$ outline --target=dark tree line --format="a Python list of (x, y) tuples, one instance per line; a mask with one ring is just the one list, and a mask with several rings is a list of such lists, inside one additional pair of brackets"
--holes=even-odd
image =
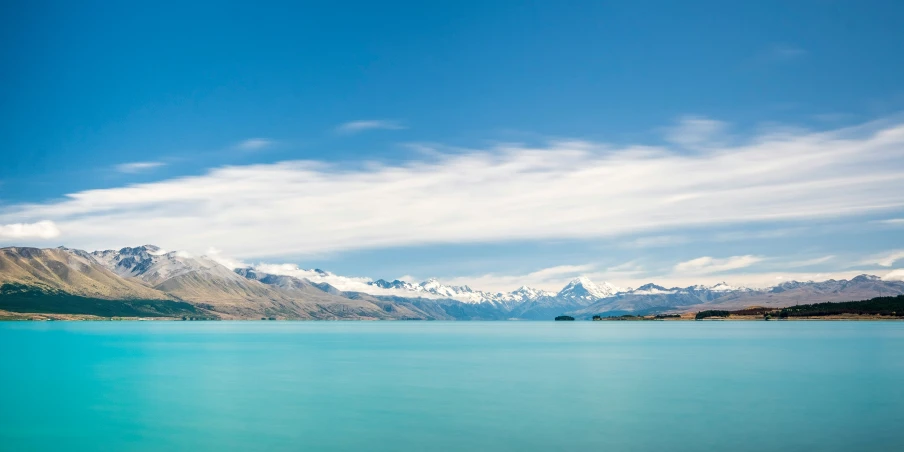
[(695, 319), (698, 320), (707, 318), (712, 317), (728, 317), (731, 313), (730, 311), (720, 310), (708, 310), (699, 312), (695, 315)]
[(826, 316), (846, 314), (893, 316), (904, 316), (904, 294), (893, 297), (878, 297), (869, 300), (833, 303), (829, 302), (794, 306), (781, 309), (778, 314), (780, 318), (816, 316)]

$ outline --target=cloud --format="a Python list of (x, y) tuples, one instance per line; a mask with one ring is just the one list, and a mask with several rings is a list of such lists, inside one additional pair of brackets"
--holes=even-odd
[(142, 162), (135, 162), (120, 164), (115, 167), (118, 172), (132, 174), (151, 170), (165, 165), (165, 163), (157, 161), (146, 161)]
[(836, 257), (833, 255), (829, 255), (821, 257), (805, 260), (788, 262), (783, 265), (783, 267), (788, 268), (795, 268), (806, 267), (820, 264), (825, 263), (834, 259)]
[(580, 265), (562, 265), (545, 268), (522, 274), (499, 274), (491, 273), (479, 275), (439, 278), (444, 284), (455, 285), (467, 285), (475, 289), (493, 292), (507, 292), (522, 286), (527, 286), (540, 289), (558, 291), (569, 281), (576, 277), (585, 275), (597, 268), (596, 264), (582, 264)]
[(896, 261), (904, 259), (904, 250), (893, 250), (885, 253), (873, 255), (862, 261), (861, 264), (870, 265), (877, 265), (885, 267), (891, 267)]
[(606, 268), (606, 272), (615, 273), (638, 273), (644, 271), (643, 266), (634, 261), (630, 261), (614, 266)]
[(806, 51), (799, 47), (786, 44), (775, 44), (769, 49), (768, 53), (775, 59), (788, 60), (797, 58), (806, 55)]
[(804, 57), (808, 52), (804, 49), (794, 45), (778, 43), (767, 48), (753, 59), (754, 63), (762, 65), (775, 64), (792, 61)]
[(45, 203), (5, 205), (0, 212), (0, 223), (30, 223), (48, 219), (66, 231), (68, 246), (94, 249), (151, 242), (200, 254), (213, 245), (239, 258), (308, 255), (327, 252), (435, 244), (478, 243), (532, 240), (587, 239), (663, 234), (671, 230), (838, 218), (901, 211), (904, 200), (904, 124), (870, 124), (859, 128), (752, 138), (750, 142), (689, 154), (663, 147), (554, 144), (540, 148), (512, 145), (444, 154), (440, 157), (396, 163), (346, 166), (317, 161), (298, 161), (215, 168), (205, 174), (113, 188), (82, 191)]
[(687, 243), (691, 240), (685, 236), (663, 235), (656, 236), (641, 237), (622, 243), (621, 246), (628, 248), (649, 248), (668, 247)]
[(904, 269), (897, 269), (893, 270), (882, 277), (883, 280), (890, 281), (904, 281)]
[(727, 126), (724, 122), (702, 117), (687, 116), (680, 119), (678, 124), (666, 130), (665, 138), (668, 142), (676, 144), (689, 149), (695, 149), (705, 146), (714, 144), (722, 138)]
[(59, 228), (51, 221), (39, 221), (34, 223), (28, 223), (0, 224), (0, 239), (46, 239), (58, 237), (61, 234)]
[(745, 268), (763, 260), (762, 256), (744, 255), (742, 256), (734, 256), (722, 259), (718, 259), (707, 256), (702, 257), (679, 263), (674, 266), (674, 272), (680, 274), (710, 274)]
[(239, 260), (228, 257), (223, 255), (222, 251), (213, 247), (209, 247), (206, 253), (206, 257), (230, 269), (234, 269), (248, 267), (248, 264)]
[(236, 144), (235, 148), (240, 150), (251, 151), (261, 150), (271, 146), (275, 143), (274, 141), (269, 139), (263, 138), (250, 138)]
[(896, 219), (877, 220), (876, 223), (895, 226), (902, 225), (904, 225), (904, 218), (894, 218)]
[(398, 121), (392, 120), (358, 120), (345, 123), (338, 126), (335, 129), (337, 133), (346, 134), (354, 134), (369, 130), (375, 130), (379, 129), (390, 130), (399, 130), (407, 128)]
[(799, 235), (809, 230), (807, 227), (795, 227), (793, 228), (783, 228), (758, 231), (734, 231), (717, 233), (711, 236), (711, 240), (719, 242), (734, 241), (747, 241), (761, 239), (767, 239), (791, 236), (792, 235)]

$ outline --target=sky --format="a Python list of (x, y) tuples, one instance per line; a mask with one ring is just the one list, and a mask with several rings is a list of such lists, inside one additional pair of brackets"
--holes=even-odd
[(789, 280), (841, 279), (867, 272), (893, 280), (904, 276), (904, 2), (793, 1), (789, 2), (515, 2), (159, 2), (141, 5), (107, 2), (2, 2), (0, 13), (0, 246), (68, 247), (92, 250), (151, 244), (244, 265), (283, 264), (362, 278), (422, 280), (431, 277), (484, 290), (507, 291), (525, 284), (553, 291), (579, 275), (629, 288), (651, 281), (668, 286), (725, 282), (763, 287)]

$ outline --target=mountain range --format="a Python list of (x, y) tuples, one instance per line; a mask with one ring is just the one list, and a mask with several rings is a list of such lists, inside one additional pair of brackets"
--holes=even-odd
[(257, 267), (228, 268), (210, 257), (194, 257), (184, 252), (167, 252), (156, 246), (148, 245), (90, 252), (62, 247), (47, 249), (16, 247), (0, 248), (0, 310), (30, 313), (92, 314), (103, 316), (175, 317), (234, 319), (278, 318), (283, 319), (401, 319), (452, 320), (550, 319), (562, 313), (584, 319), (596, 315), (669, 313), (713, 309), (734, 309), (752, 306), (779, 307), (807, 303), (856, 300), (904, 293), (904, 281), (886, 281), (876, 276), (861, 275), (849, 280), (787, 282), (765, 289), (734, 287), (727, 284), (668, 288), (649, 283), (633, 289), (593, 282), (584, 277), (574, 279), (557, 293), (524, 286), (506, 294), (477, 290), (467, 286), (444, 285), (434, 278), (417, 284), (399, 280), (369, 280), (352, 288), (338, 288), (327, 281), (339, 281), (343, 278), (321, 270), (306, 271), (308, 278), (263, 271)]

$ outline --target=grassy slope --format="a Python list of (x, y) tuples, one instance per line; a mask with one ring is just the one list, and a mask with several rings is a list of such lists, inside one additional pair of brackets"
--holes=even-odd
[(195, 315), (198, 311), (194, 306), (188, 303), (179, 301), (144, 299), (112, 300), (78, 296), (56, 291), (46, 291), (18, 284), (3, 284), (0, 288), (0, 310), (15, 312), (67, 314), (84, 314), (105, 317), (180, 317), (184, 315)]

